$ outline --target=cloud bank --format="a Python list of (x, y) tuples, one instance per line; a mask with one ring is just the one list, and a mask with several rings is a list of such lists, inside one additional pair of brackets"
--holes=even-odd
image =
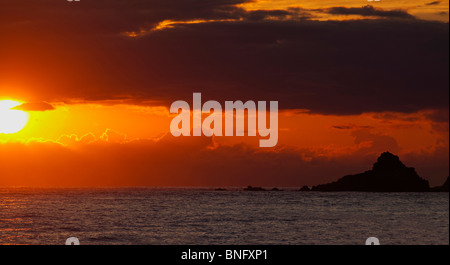
[[(151, 100), (167, 107), (172, 101), (190, 99), (193, 92), (202, 92), (205, 99), (224, 100), (278, 100), (282, 109), (309, 109), (313, 112), (331, 114), (352, 114), (388, 111), (413, 112), (422, 109), (448, 108), (448, 57), (448, 23), (418, 20), (402, 10), (384, 10), (371, 7), (354, 8), (336, 7), (321, 11), (333, 14), (370, 16), (376, 18), (367, 20), (323, 21), (313, 19), (316, 11), (299, 8), (284, 10), (244, 10), (236, 5), (246, 1), (199, 0), (179, 1), (116, 1), (86, 1), (75, 6), (53, 1), (43, 1), (38, 4), (31, 1), (0, 1), (1, 34), (7, 41), (1, 41), (0, 50), (3, 62), (0, 68), (0, 85), (6, 93), (31, 95), (46, 101), (78, 99), (89, 100), (131, 99), (142, 102)], [(163, 22), (167, 25), (159, 30), (152, 30)], [(23, 37), (35, 45), (24, 45)]]

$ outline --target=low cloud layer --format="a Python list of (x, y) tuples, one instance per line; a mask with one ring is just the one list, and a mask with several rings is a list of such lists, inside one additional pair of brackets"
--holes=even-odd
[[(98, 138), (91, 134), (80, 137), (73, 135), (60, 138), (58, 142), (34, 140), (24, 143), (8, 143), (0, 144), (0, 185), (25, 186), (205, 186), (209, 187), (224, 186), (245, 186), (250, 185), (271, 187), (314, 185), (330, 182), (345, 175), (361, 172), (370, 169), (378, 156), (385, 151), (390, 151), (398, 154), (399, 148), (392, 137), (374, 134), (363, 130), (357, 130), (353, 133), (355, 145), (360, 146), (352, 152), (335, 156), (325, 156), (316, 150), (292, 148), (282, 146), (275, 150), (268, 151), (243, 144), (229, 145), (222, 145), (215, 143), (214, 138), (198, 137), (174, 138), (169, 134), (160, 139), (150, 140), (127, 140), (124, 135), (108, 129), (103, 135)], [(429, 180), (432, 185), (440, 185), (448, 174), (448, 148), (442, 147), (431, 151), (403, 153), (400, 157), (405, 164), (416, 168), (421, 176)]]

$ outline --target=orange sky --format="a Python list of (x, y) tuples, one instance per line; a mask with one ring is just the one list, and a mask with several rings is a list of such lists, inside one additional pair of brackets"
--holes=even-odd
[[(27, 183), (52, 185), (51, 181), (55, 176), (51, 173), (41, 175), (34, 181), (15, 181), (17, 172), (31, 176), (35, 175), (37, 168), (24, 166), (33, 160), (41, 162), (36, 167), (51, 170), (54, 164), (67, 159), (64, 155), (76, 153), (91, 155), (94, 149), (98, 156), (108, 156), (109, 148), (123, 148), (123, 156), (128, 157), (139, 156), (150, 147), (152, 155), (155, 147), (166, 154), (157, 154), (170, 157), (172, 152), (194, 152), (217, 149), (218, 152), (229, 151), (232, 156), (236, 151), (232, 149), (244, 144), (260, 155), (269, 152), (294, 155), (305, 164), (314, 163), (316, 159), (332, 160), (355, 156), (365, 158), (364, 163), (355, 168), (367, 169), (379, 153), (388, 150), (397, 154), (409, 165), (413, 165), (416, 160), (415, 156), (432, 156), (448, 149), (448, 122), (434, 121), (431, 117), (437, 114), (432, 111), (423, 111), (411, 114), (393, 113), (366, 113), (359, 115), (329, 115), (313, 114), (302, 111), (287, 110), (279, 112), (279, 141), (277, 146), (266, 150), (258, 147), (259, 137), (218, 137), (208, 140), (203, 137), (187, 137), (175, 138), (169, 134), (169, 126), (172, 117), (164, 107), (148, 107), (125, 104), (116, 105), (109, 103), (70, 104), (54, 103), (55, 110), (43, 111), (31, 111), (28, 125), (21, 131), (14, 134), (0, 134), (2, 178), (2, 183), (9, 184), (26, 185)], [(348, 165), (330, 177), (323, 177), (317, 180), (306, 177), (293, 181), (282, 181), (284, 185), (315, 184), (323, 179), (328, 179), (340, 174), (352, 173)], [(135, 170), (122, 161), (114, 159), (102, 161), (112, 168), (108, 174), (116, 174), (114, 163), (124, 163), (123, 174)], [(127, 185), (127, 179), (116, 182), (104, 179), (93, 183), (100, 186), (104, 180), (106, 185)], [(171, 181), (152, 181), (144, 182), (153, 185), (170, 185)], [(429, 172), (429, 164), (417, 167), (419, 172), (425, 173)], [(57, 156), (42, 160), (51, 151), (56, 153), (61, 152), (62, 156)], [(68, 175), (75, 174), (70, 178), (77, 178), (79, 169), (73, 169)], [(62, 161), (74, 167), (80, 161)], [(259, 184), (276, 185), (276, 181), (265, 181)], [(141, 144), (146, 147), (138, 151), (132, 150)], [(165, 141), (170, 141), (166, 148), (159, 149), (158, 144), (165, 146)], [(153, 169), (163, 173), (164, 169), (157, 166)], [(57, 181), (54, 185), (74, 184)], [(187, 143), (191, 150), (183, 151)], [(434, 183), (438, 183), (441, 179), (438, 175)], [(209, 181), (205, 184), (213, 185), (215, 181)], [(24, 154), (16, 150), (28, 150)], [(195, 185), (203, 184), (196, 179)], [(132, 181), (129, 185), (139, 185)], [(230, 181), (223, 184), (234, 185)], [(203, 139), (197, 145), (198, 138)], [(10, 159), (17, 160), (12, 164)]]
[[(442, 97), (441, 83), (447, 82), (435, 70), (443, 67), (431, 65), (430, 72), (421, 72), (435, 94), (423, 85), (420, 92), (405, 93), (374, 85), (364, 77), (347, 82), (347, 78), (360, 77), (344, 67), (363, 68), (355, 58), (347, 58), (331, 43), (317, 45), (307, 40), (316, 36), (305, 34), (305, 39), (299, 38), (303, 48), (295, 56), (306, 59), (294, 64), (310, 64), (311, 68), (283, 63), (290, 57), (277, 50), (275, 55), (255, 56), (259, 61), (251, 62), (221, 54), (217, 55), (218, 64), (210, 58), (215, 55), (212, 46), (219, 47), (237, 31), (225, 32), (223, 40), (219, 30), (211, 30), (211, 36), (220, 40), (200, 49), (208, 55), (189, 66), (184, 66), (193, 59), (188, 55), (197, 52), (194, 38), (189, 38), (180, 54), (166, 56), (169, 51), (178, 53), (180, 42), (173, 43), (164, 34), (198, 32), (210, 26), (228, 26), (234, 23), (257, 23), (245, 16), (258, 15), (257, 11), (304, 9), (295, 13), (296, 18), (275, 13), (261, 19), (271, 28), (273, 21), (286, 22), (288, 28), (304, 19), (322, 34), (321, 23), (346, 20), (351, 25), (360, 21), (373, 29), (380, 28), (365, 20), (374, 20), (404, 26), (403, 19), (409, 19), (423, 28), (430, 24), (439, 32), (448, 30), (448, 1), (383, 1), (371, 4), (375, 9), (362, 9), (368, 2), (359, 0), (343, 1), (325, 1), (261, 0), (223, 7), (223, 13), (207, 9), (205, 13), (189, 15), (189, 10), (177, 16), (164, 15), (147, 22), (136, 14), (136, 24), (128, 23), (125, 15), (115, 21), (95, 15), (95, 10), (89, 15), (97, 24), (74, 24), (58, 17), (58, 8), (65, 11), (67, 7), (59, 3), (46, 10), (49, 20), (34, 12), (30, 1), (23, 13), (16, 14), (6, 1), (0, 0), (0, 9), (8, 6), (0, 21), (0, 98), (40, 104), (51, 108), (26, 110), (30, 118), (25, 128), (15, 134), (0, 134), (0, 185), (27, 186), (237, 186), (241, 185), (286, 186), (314, 185), (333, 180), (339, 177), (369, 169), (380, 153), (388, 150), (398, 155), (407, 166), (412, 166), (433, 185), (440, 185), (448, 175), (449, 137), (448, 104)], [(280, 100), (278, 146), (266, 149), (258, 147), (259, 137), (172, 137), (169, 131), (171, 118), (168, 109), (171, 100), (184, 99), (188, 101), (194, 86), (206, 97), (222, 103), (226, 100)], [(275, 45), (288, 47), (298, 39), (280, 38), (273, 45), (257, 34), (248, 43), (262, 41), (258, 49), (250, 48), (245, 54), (268, 51)], [(386, 66), (399, 71), (396, 63), (414, 64), (414, 53), (404, 48), (405, 52)], [(159, 31), (158, 43), (160, 50), (147, 52), (151, 44), (141, 45), (139, 41), (154, 37), (153, 31)], [(379, 78), (396, 86), (410, 81), (391, 75)], [(234, 17), (228, 13), (239, 7), (248, 13)], [(346, 92), (332, 82), (342, 82), (343, 86), (357, 84)], [(232, 62), (242, 66), (236, 73), (225, 64)], [(430, 41), (449, 42), (440, 35), (431, 35)], [(305, 47), (319, 50), (311, 60)], [(258, 88), (274, 80), (280, 87)], [(229, 44), (236, 52), (247, 47)], [(330, 69), (339, 69), (344, 65), (340, 76)], [(82, 11), (70, 12), (69, 16), (79, 16)], [(293, 86), (307, 89), (297, 93)], [(292, 78), (297, 71), (302, 71), (301, 75)], [(364, 94), (374, 94), (373, 98), (366, 98)], [(275, 75), (265, 80), (267, 73)], [(196, 68), (193, 75), (188, 68)], [(410, 75), (421, 76), (408, 70)], [(363, 87), (358, 82), (367, 82)], [(254, 88), (243, 91), (248, 86)]]
[[(279, 112), (279, 145), (293, 146), (297, 148), (303, 148), (314, 149), (324, 155), (330, 155), (344, 153), (363, 147), (373, 146), (375, 140), (370, 138), (360, 143), (355, 143), (358, 133), (371, 135), (375, 138), (381, 136), (392, 138), (398, 145), (398, 151), (408, 152), (420, 150), (432, 150), (438, 146), (448, 144), (447, 134), (448, 123), (433, 121), (430, 117), (435, 111), (422, 111), (417, 113), (407, 114), (386, 112), (382, 113), (366, 113), (358, 115), (330, 115), (312, 114), (305, 111), (288, 110)], [(68, 145), (64, 140), (68, 136), (74, 136), (79, 139), (88, 134), (92, 134), (98, 140), (106, 130), (111, 130), (127, 136), (124, 142), (142, 139), (157, 139), (169, 133), (170, 122), (174, 116), (164, 107), (139, 106), (127, 104), (98, 103), (72, 104), (54, 103), (55, 110), (43, 111), (31, 111), (29, 121), (26, 127), (18, 133), (12, 134), (0, 134), (0, 142), (7, 142), (52, 141)], [(259, 139), (251, 137), (217, 137), (217, 142), (225, 144), (233, 144), (244, 142), (256, 147)], [(373, 152), (378, 152), (390, 146), (385, 146)]]

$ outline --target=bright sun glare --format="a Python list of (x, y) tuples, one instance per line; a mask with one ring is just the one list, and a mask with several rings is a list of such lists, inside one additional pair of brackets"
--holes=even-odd
[(8, 134), (17, 133), (25, 127), (27, 123), (30, 115), (26, 112), (18, 110), (13, 110), (11, 109), (22, 104), (21, 102), (10, 100), (0, 100), (0, 134)]

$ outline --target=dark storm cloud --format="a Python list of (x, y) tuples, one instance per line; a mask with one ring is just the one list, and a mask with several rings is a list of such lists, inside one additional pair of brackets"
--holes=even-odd
[[(137, 101), (158, 101), (166, 105), (178, 99), (191, 100), (192, 92), (202, 92), (203, 100), (278, 100), (280, 108), (293, 108), (308, 109), (317, 113), (354, 114), (363, 112), (392, 111), (411, 112), (421, 109), (448, 108), (448, 23), (430, 22), (409, 18), (403, 11), (365, 11), (384, 18), (379, 20), (325, 21), (312, 21), (307, 10), (298, 9), (246, 11), (234, 5), (244, 1), (209, 0), (171, 1), (83, 1), (77, 6), (59, 1), (43, 1), (38, 4), (27, 1), (0, 1), (0, 37), (8, 41), (0, 41), (0, 85), (26, 80), (26, 84), (13, 85), (14, 92), (26, 94), (31, 92), (47, 101), (76, 98), (92, 100), (117, 99), (129, 99)], [(213, 21), (196, 24), (177, 24), (170, 28), (152, 30), (161, 21), (186, 21), (199, 19)], [(138, 38), (126, 37), (125, 32), (145, 32)], [(354, 13), (364, 13), (363, 9), (353, 9)]]
[(339, 15), (351, 15), (372, 16), (390, 18), (405, 18), (414, 19), (414, 16), (410, 15), (407, 11), (401, 10), (386, 10), (375, 8), (369, 5), (359, 8), (351, 7), (353, 8), (339, 7), (335, 7), (325, 10), (324, 11), (330, 14)]
[(26, 30), (25, 35), (39, 35), (40, 39), (50, 36), (55, 38), (60, 37), (74, 40), (78, 38), (95, 37), (110, 38), (118, 35), (122, 32), (144, 29), (155, 27), (160, 22), (166, 20), (182, 21), (187, 20), (204, 19), (208, 20), (217, 19), (237, 19), (247, 14), (244, 10), (236, 6), (250, 0), (136, 0), (132, 1), (126, 0), (103, 0), (71, 2), (56, 0), (42, 0), (38, 1), (28, 0), (20, 0), (14, 1), (0, 0), (0, 29), (9, 30)]
[(127, 55), (143, 65), (133, 74), (139, 78), (132, 81), (141, 95), (161, 95), (161, 100), (173, 101), (176, 94), (179, 98), (189, 99), (194, 91), (203, 92), (204, 99), (230, 100), (237, 99), (280, 100), (280, 107), (310, 109), (315, 112), (348, 114), (369, 111), (413, 111), (423, 108), (448, 107), (448, 48), (448, 25), (421, 21), (399, 22), (391, 21), (327, 22), (305, 21), (265, 21), (253, 22), (243, 21), (239, 22), (211, 23), (185, 26), (153, 33), (134, 42), (135, 49)]

